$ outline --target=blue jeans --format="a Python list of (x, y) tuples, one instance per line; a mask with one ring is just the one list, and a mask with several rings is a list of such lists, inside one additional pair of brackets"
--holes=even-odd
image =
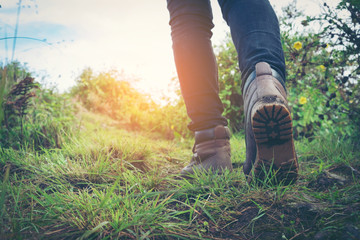
[[(190, 130), (195, 131), (211, 128), (217, 125), (227, 125), (227, 120), (222, 116), (223, 106), (219, 96), (217, 64), (213, 51), (211, 41), (213, 25), (212, 21), (213, 17), (209, 0), (167, 0), (167, 5), (170, 15), (171, 36), (172, 36), (174, 56), (182, 93), (191, 122), (188, 126)], [(238, 61), (243, 83), (255, 68), (257, 62), (266, 62), (285, 79), (285, 62), (280, 37), (279, 22), (268, 0), (218, 0), (224, 18), (230, 28), (233, 41), (238, 54)]]

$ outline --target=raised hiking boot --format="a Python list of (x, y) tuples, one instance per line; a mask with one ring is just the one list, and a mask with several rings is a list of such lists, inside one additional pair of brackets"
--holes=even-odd
[(195, 132), (195, 143), (193, 149), (193, 153), (194, 153), (189, 165), (182, 169), (181, 174), (183, 176), (188, 176), (194, 174), (194, 170), (216, 172), (220, 174), (226, 169), (232, 170), (231, 158), (230, 143), (230, 132), (228, 128), (224, 126), (219, 125), (214, 128), (198, 131)]
[(255, 177), (256, 180), (288, 184), (293, 183), (297, 180), (298, 172), (298, 165), (297, 158), (294, 147), (292, 128), (292, 120), (286, 98), (286, 91), (283, 85), (283, 81), (279, 74), (264, 62), (256, 64), (255, 71), (248, 79), (245, 83), (243, 90), (245, 114), (246, 148), (246, 159), (243, 168), (249, 182)]

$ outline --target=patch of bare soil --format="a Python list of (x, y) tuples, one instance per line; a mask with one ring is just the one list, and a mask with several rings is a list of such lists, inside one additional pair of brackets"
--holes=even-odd
[(360, 239), (360, 188), (357, 181), (359, 178), (359, 166), (353, 166), (339, 165), (331, 168), (318, 175), (316, 179), (308, 183), (304, 191), (285, 195), (280, 201), (274, 201), (273, 190), (266, 191), (262, 196), (255, 196), (247, 201), (243, 202), (228, 212), (230, 221), (222, 223), (216, 227), (209, 227), (208, 233), (215, 239), (290, 239), (314, 239), (319, 240), (336, 239), (342, 239), (351, 240)]

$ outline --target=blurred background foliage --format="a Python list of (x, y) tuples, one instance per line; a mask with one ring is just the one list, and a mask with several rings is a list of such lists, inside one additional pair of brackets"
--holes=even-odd
[(32, 78), (26, 66), (17, 62), (13, 62), (0, 68), (1, 83), (0, 90), (1, 99), (0, 112), (0, 146), (6, 148), (11, 147), (17, 149), (21, 147), (28, 147), (35, 150), (40, 150), (43, 148), (60, 148), (65, 139), (72, 135), (75, 122), (74, 111), (74, 107), (69, 96), (65, 94), (59, 94), (53, 89), (44, 88)]
[[(359, 66), (360, 52), (360, 24), (359, 20), (360, 12), (360, 5), (358, 1), (341, 1), (334, 10), (324, 3), (321, 15), (314, 17), (307, 17), (290, 5), (284, 11), (284, 15), (281, 20), (283, 45), (286, 57), (287, 73), (287, 83), (294, 122), (295, 137), (310, 137), (316, 134), (323, 134), (330, 133), (341, 136), (353, 136), (357, 140), (359, 136), (360, 116), (359, 98), (360, 100), (359, 78), (360, 70)], [(294, 31), (295, 22), (301, 20), (303, 31)], [(318, 30), (309, 27), (317, 25)]]
[[(325, 2), (322, 8), (322, 13), (315, 17), (308, 17), (296, 9), (296, 1), (286, 7), (279, 19), (286, 64), (288, 97), (292, 111), (294, 130), (294, 134), (296, 138), (306, 137), (311, 139), (314, 135), (331, 133), (339, 136), (359, 138), (360, 108), (359, 104), (360, 94), (359, 83), (360, 63), (360, 1), (341, 1), (335, 9), (330, 8)], [(225, 114), (233, 131), (241, 131), (243, 127), (243, 103), (240, 90), (241, 82), (241, 76), (238, 68), (236, 51), (228, 35), (225, 42), (216, 48), (219, 71), (220, 96), (224, 102)]]
[[(116, 71), (103, 72), (98, 74), (94, 74), (91, 69), (85, 69), (78, 78), (76, 86), (72, 88), (71, 95), (76, 98), (89, 110), (99, 112), (107, 115), (115, 119), (120, 121), (121, 126), (131, 130), (140, 130), (159, 133), (163, 136), (170, 139), (177, 137), (182, 138), (190, 135), (187, 125), (188, 119), (184, 103), (181, 98), (171, 104), (161, 105), (155, 102), (147, 95), (141, 93), (131, 86), (131, 82), (137, 81), (136, 79), (128, 78), (123, 74)], [(175, 78), (173, 81), (177, 81)]]
[[(95, 73), (90, 69), (84, 69), (70, 93), (60, 94), (55, 90), (43, 87), (33, 79), (25, 65), (15, 62), (0, 68), (1, 83), (0, 88), (0, 146), (18, 148), (25, 145), (34, 149), (49, 148), (59, 148), (68, 137), (74, 133), (77, 124), (75, 116), (78, 102), (89, 111), (99, 112), (117, 120), (121, 126), (131, 130), (154, 132), (169, 139), (177, 138), (181, 140), (193, 134), (187, 129), (188, 119), (185, 106), (179, 91), (177, 91), (178, 99), (168, 104), (154, 102), (150, 97), (139, 92), (131, 84), (135, 79), (115, 71)], [(294, 3), (285, 8), (279, 18), (287, 69), (287, 82), (288, 96), (293, 117), (294, 133), (295, 138), (312, 138), (320, 134), (331, 134), (341, 137), (359, 139), (360, 113), (359, 101), (360, 97), (359, 79), (360, 43), (360, 2), (355, 0), (349, 1), (342, 0), (334, 10), (325, 3), (319, 16), (309, 17), (296, 9)], [(234, 133), (243, 131), (243, 103), (241, 93), (241, 75), (238, 67), (236, 51), (229, 35), (223, 43), (215, 47), (219, 70), (219, 79), (220, 95), (225, 109), (224, 114), (229, 120), (229, 125)], [(176, 77), (172, 82), (177, 84)]]

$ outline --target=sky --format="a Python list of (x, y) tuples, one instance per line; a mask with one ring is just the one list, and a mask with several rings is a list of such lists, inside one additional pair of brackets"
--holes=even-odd
[[(173, 58), (169, 21), (169, 16), (166, 6), (166, 0), (24, 0), (0, 0), (0, 63), (10, 62), (11, 59), (26, 63), (33, 75), (48, 85), (56, 85), (60, 92), (68, 90), (75, 82), (76, 77), (88, 66), (96, 72), (114, 70), (122, 71), (130, 78), (139, 79), (133, 83), (138, 89), (155, 97), (168, 94), (170, 79), (176, 76), (176, 70)], [(214, 15), (213, 44), (218, 45), (222, 43), (229, 29), (222, 18), (220, 10), (216, 0), (211, 0)], [(298, 2), (298, 9), (304, 9), (307, 14), (315, 14), (320, 11), (319, 0), (302, 0)], [(280, 12), (281, 8), (291, 2), (290, 0), (270, 0), (274, 7), (276, 12)], [(14, 47), (14, 40), (10, 38), (15, 36), (16, 29), (18, 37)], [(19, 1), (21, 3), (20, 14), (18, 14)], [(15, 27), (18, 19), (18, 29)]]

